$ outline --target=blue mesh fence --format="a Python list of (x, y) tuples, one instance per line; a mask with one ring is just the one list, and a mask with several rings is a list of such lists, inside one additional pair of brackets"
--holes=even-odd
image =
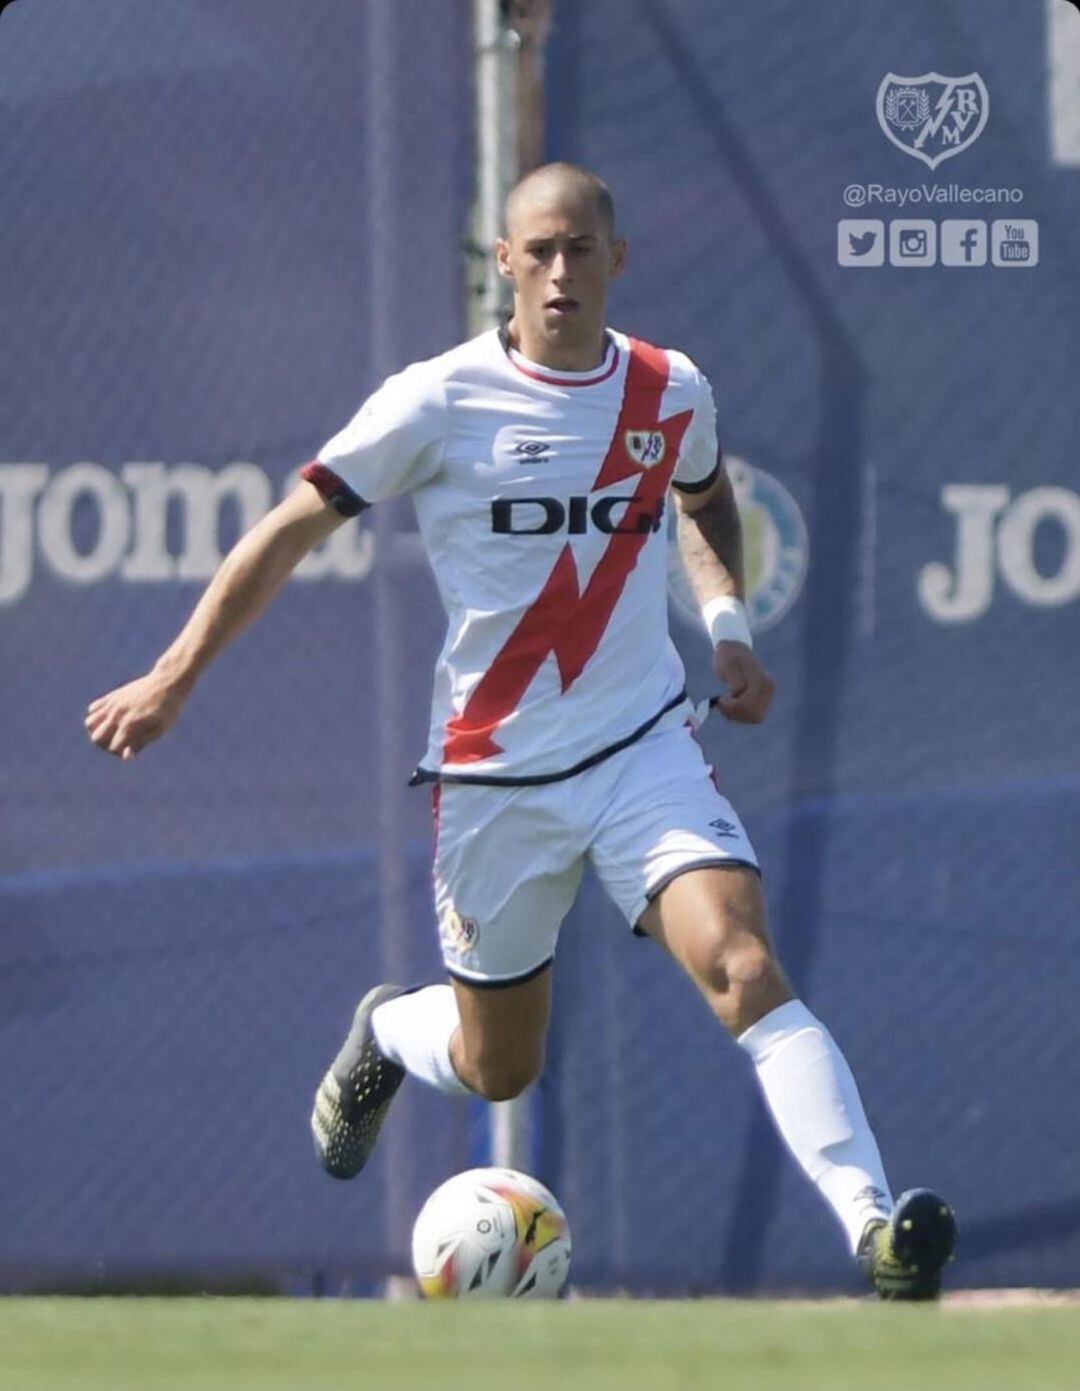
[[(0, 21), (4, 300), (0, 429), (3, 784), (0, 885), (2, 1251), (6, 1282), (110, 1281), (161, 1272), (368, 1287), (405, 1262), (403, 1231), (427, 1190), (469, 1159), (468, 1116), (415, 1093), (403, 1096), (371, 1183), (335, 1186), (314, 1165), (307, 1120), (313, 1092), (362, 988), (390, 973), (430, 977), (438, 960), (430, 924), (430, 806), (404, 787), (425, 725), (430, 665), (443, 631), (433, 587), (401, 514), (339, 531), (207, 676), (171, 736), (126, 767), (92, 749), (81, 730), (87, 701), (145, 670), (181, 624), (231, 541), (291, 487), (290, 479), (390, 370), (438, 351), (465, 331), (462, 253), (473, 181), (471, 9), (463, 2), (290, 5), (266, 0), (166, 5), (34, 1), (9, 8)], [(403, 749), (398, 767), (378, 763), (384, 749)]]
[[(370, 1175), (348, 1188), (325, 1181), (309, 1156), (310, 1094), (360, 990), (376, 979), (437, 974), (430, 910), (428, 802), (403, 786), (422, 741), (441, 616), (406, 506), (342, 529), (208, 675), (171, 736), (130, 766), (104, 758), (81, 733), (86, 700), (145, 669), (183, 620), (224, 551), (386, 373), (463, 336), (462, 248), (473, 176), (470, 7), (461, 0), (310, 4), (20, 0), (1, 17), (4, 320), (0, 341), (0, 586), (3, 819), (0, 835), (1, 1279), (7, 1287), (159, 1276), (260, 1279), (285, 1288), (370, 1289), (406, 1264), (410, 1218), (433, 1183), (476, 1158), (476, 1111), (406, 1087)], [(558, 0), (547, 58), (548, 155), (593, 165), (611, 182), (632, 255), (610, 315), (617, 326), (690, 352), (714, 381), (723, 440), (742, 500), (760, 651), (779, 682), (775, 711), (758, 731), (708, 724), (703, 736), (762, 855), (774, 929), (794, 981), (849, 1053), (896, 1187), (930, 1181), (954, 1198), (966, 1230), (956, 1281), (978, 1285), (1080, 1282), (1080, 1205), (1068, 1098), (1078, 1084), (1069, 1009), (1077, 987), (1080, 495), (1075, 462), (1079, 139), (1050, 94), (1080, 80), (1051, 38), (1052, 5), (973, 0), (899, 7), (844, 0), (813, 16), (789, 0)], [(653, 945), (635, 941), (588, 881), (560, 944), (549, 1070), (537, 1092), (537, 1169), (568, 1206), (581, 1284), (665, 1291), (849, 1288), (841, 1234), (780, 1150), (741, 1058)], [(943, 98), (930, 74), (980, 77), (961, 148), (931, 168), (911, 150), (921, 131), (878, 118), (889, 84)], [(985, 222), (988, 251), (1026, 240), (1028, 262), (921, 266), (889, 244), (896, 220)], [(696, 690), (709, 686), (704, 645), (676, 601), (673, 624)], [(1006, 191), (1000, 203), (963, 201), (973, 189)]]
[[(603, 170), (632, 248), (611, 321), (691, 352), (715, 385), (722, 441), (741, 483), (761, 656), (777, 678), (778, 697), (766, 726), (750, 732), (710, 721), (702, 735), (761, 852), (775, 936), (797, 988), (831, 1026), (852, 1060), (895, 1187), (936, 1184), (954, 1200), (966, 1230), (953, 1280), (970, 1284), (1075, 1284), (1080, 1277), (1080, 1205), (1070, 1124), (1059, 1103), (1078, 1083), (1070, 1023), (1080, 881), (1080, 773), (1077, 714), (1080, 498), (1074, 443), (1079, 424), (1071, 364), (1078, 346), (1076, 114), (1080, 77), (1061, 40), (1080, 19), (1070, 7), (975, 0), (903, 7), (842, 3), (812, 16), (788, 0), (721, 6), (687, 0), (559, 4), (548, 63), (549, 153)], [(843, 1238), (782, 1151), (739, 1053), (724, 1042), (658, 952), (621, 942), (617, 914), (598, 901), (579, 913), (564, 945), (557, 1025), (559, 1078), (549, 1091), (549, 1163), (579, 1224), (579, 1274), (642, 1288), (844, 1288)], [(888, 124), (890, 89), (913, 92), (913, 112), (961, 109), (933, 74), (970, 79), (967, 125), (948, 114), (942, 135)], [(932, 267), (901, 256), (898, 221), (929, 222), (942, 247)], [(988, 265), (965, 262), (958, 228), (946, 254), (946, 220), (983, 223)], [(693, 685), (707, 687), (706, 654), (692, 627), (676, 620)], [(1011, 236), (1027, 242), (1028, 259), (994, 265)]]

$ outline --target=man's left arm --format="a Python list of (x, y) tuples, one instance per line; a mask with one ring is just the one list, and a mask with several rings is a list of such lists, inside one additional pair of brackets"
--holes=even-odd
[(686, 491), (673, 487), (677, 511), (677, 540), (686, 574), (700, 606), (714, 647), (713, 668), (718, 678), (726, 684), (728, 693), (716, 702), (725, 717), (737, 722), (758, 723), (764, 719), (772, 699), (775, 684), (754, 655), (743, 601), (745, 597), (741, 522), (731, 482), (721, 462), (714, 483), (700, 491)]

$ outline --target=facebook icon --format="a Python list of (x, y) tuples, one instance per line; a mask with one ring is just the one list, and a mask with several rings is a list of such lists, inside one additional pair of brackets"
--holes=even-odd
[(945, 220), (941, 225), (940, 263), (947, 266), (986, 266), (988, 258), (988, 230), (985, 221)]

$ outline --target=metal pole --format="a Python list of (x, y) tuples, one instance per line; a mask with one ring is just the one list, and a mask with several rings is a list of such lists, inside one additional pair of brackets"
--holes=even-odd
[(514, 64), (518, 37), (505, 21), (501, 0), (474, 0), (476, 63), (477, 196), (474, 217), (474, 249), (479, 275), (471, 305), (472, 328), (478, 332), (498, 324), (509, 306), (509, 287), (495, 269), (493, 244), (502, 231), (502, 212), (507, 194), (517, 178), (516, 104), (514, 98)]
[[(474, 0), (476, 67), (477, 194), (474, 224), (476, 267), (472, 305), (472, 328), (478, 332), (500, 323), (510, 304), (509, 284), (497, 274), (492, 247), (502, 231), (503, 209), (506, 196), (518, 177), (516, 72), (519, 37), (507, 20), (502, 0)], [(531, 1152), (533, 1099), (529, 1093), (511, 1101), (491, 1103), (488, 1109), (488, 1144), (492, 1163), (500, 1167), (529, 1169)]]

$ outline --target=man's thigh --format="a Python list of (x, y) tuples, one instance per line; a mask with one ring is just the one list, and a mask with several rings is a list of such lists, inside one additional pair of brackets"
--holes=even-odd
[(720, 793), (701, 749), (689, 728), (679, 725), (654, 732), (611, 761), (604, 793), (589, 854), (605, 888), (635, 930), (644, 931), (642, 916), (665, 887), (689, 871), (709, 867), (745, 866), (756, 872), (757, 858), (748, 837), (729, 801)]
[(792, 996), (791, 988), (776, 957), (768, 929), (761, 885), (756, 871), (747, 866), (693, 868), (669, 882), (650, 903), (638, 925), (664, 947), (692, 979), (718, 1017), (737, 1036)]
[(583, 850), (562, 814), (563, 802), (554, 788), (512, 788), (443, 784), (438, 800), (434, 873), (435, 903), (444, 963), (451, 977), (488, 995), (525, 983), (545, 970), (554, 955), (560, 926), (576, 895), (583, 867)]
[(566, 792), (558, 787), (508, 788), (445, 784), (438, 798), (434, 883), (443, 961), (452, 979), (460, 1015), (460, 1050), (453, 1058), (464, 1080), (486, 1095), (514, 1095), (540, 1070), (550, 1009), (551, 965), (561, 924), (576, 894), (584, 865), (580, 836), (565, 818)]
[(773, 956), (759, 876), (755, 870), (745, 866), (709, 867), (688, 870), (671, 881), (650, 902), (638, 923), (639, 929), (660, 943), (696, 980), (704, 976), (720, 954), (747, 942), (758, 942)]

